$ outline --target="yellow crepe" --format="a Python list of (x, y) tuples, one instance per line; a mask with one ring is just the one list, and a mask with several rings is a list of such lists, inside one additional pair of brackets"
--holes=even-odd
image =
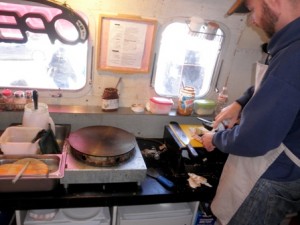
[(24, 158), (11, 163), (9, 163), (0, 165), (0, 176), (2, 175), (13, 176), (17, 175), (22, 169), (27, 162), (31, 162), (29, 164), (23, 173), (23, 175), (47, 175), (49, 171), (48, 166), (47, 164), (40, 160), (32, 158)]

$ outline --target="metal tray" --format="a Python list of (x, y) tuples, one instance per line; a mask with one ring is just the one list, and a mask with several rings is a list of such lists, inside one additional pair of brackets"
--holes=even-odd
[(66, 153), (56, 154), (32, 155), (0, 155), (0, 165), (8, 163), (12, 163), (20, 159), (25, 158), (33, 158), (38, 159), (42, 161), (47, 164), (49, 169), (49, 173), (45, 176), (23, 176), (15, 183), (11, 183), (15, 176), (0, 176), (0, 192), (29, 192), (44, 191), (48, 191), (52, 190), (60, 183), (60, 179), (64, 176), (64, 172), (66, 157)]

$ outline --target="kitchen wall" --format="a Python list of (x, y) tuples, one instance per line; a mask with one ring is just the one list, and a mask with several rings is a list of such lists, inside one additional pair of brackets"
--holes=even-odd
[[(45, 99), (44, 101), (54, 104), (81, 105), (93, 105), (97, 106), (101, 105), (101, 96), (105, 87), (114, 86), (117, 82), (118, 78), (122, 76), (122, 81), (119, 87), (120, 95), (120, 106), (128, 107), (134, 103), (144, 103), (151, 97), (155, 95), (154, 89), (150, 86), (151, 72), (148, 74), (113, 74), (103, 71), (97, 71), (96, 66), (97, 57), (98, 31), (98, 19), (100, 14), (122, 14), (135, 15), (147, 18), (152, 18), (158, 20), (158, 34), (165, 23), (177, 17), (189, 17), (196, 16), (211, 20), (215, 20), (227, 26), (230, 34), (225, 37), (228, 43), (222, 69), (218, 87), (221, 88), (229, 74), (229, 96), (230, 102), (237, 97), (253, 82), (253, 77), (252, 73), (253, 67), (253, 62), (260, 58), (260, 43), (262, 43), (261, 37), (245, 24), (246, 16), (236, 15), (229, 17), (224, 16), (229, 7), (233, 4), (234, 0), (222, 0), (222, 3), (218, 0), (91, 0), (87, 1), (83, 0), (73, 0), (66, 3), (72, 7), (82, 11), (89, 16), (91, 37), (95, 47), (95, 55), (93, 61), (93, 79), (91, 91), (81, 98), (61, 99)], [(212, 90), (208, 96), (215, 99), (216, 93)], [(159, 45), (159, 37), (158, 35), (155, 50), (156, 52)]]
[[(188, 17), (197, 16), (206, 19), (218, 21), (228, 27), (229, 34), (225, 37), (227, 41), (226, 52), (220, 76), (218, 87), (221, 88), (228, 76), (229, 103), (242, 94), (245, 89), (253, 83), (253, 70), (254, 62), (261, 58), (261, 53), (260, 44), (266, 41), (264, 36), (253, 28), (246, 25), (247, 16), (241, 15), (235, 15), (228, 17), (224, 16), (229, 7), (233, 4), (234, 0), (124, 0), (71, 0), (66, 2), (73, 8), (82, 11), (89, 16), (91, 39), (96, 50), (98, 42), (98, 19), (100, 14), (122, 14), (137, 15), (146, 18), (158, 19), (158, 34), (163, 24), (177, 17)], [(93, 59), (93, 79), (90, 91), (85, 95), (79, 98), (41, 98), (41, 101), (50, 104), (50, 111), (53, 118), (56, 123), (68, 123), (72, 124), (72, 130), (89, 125), (108, 125), (120, 127), (133, 132), (136, 136), (149, 137), (162, 137), (164, 125), (173, 120), (183, 123), (199, 123), (194, 116), (190, 117), (162, 115), (152, 115), (148, 113), (139, 115), (133, 114), (128, 108), (127, 111), (120, 110), (116, 113), (101, 113), (101, 96), (105, 87), (114, 86), (119, 78), (122, 77), (122, 81), (119, 87), (120, 95), (120, 107), (129, 107), (135, 103), (146, 103), (150, 97), (156, 95), (154, 89), (150, 86), (151, 74), (120, 74), (97, 71), (96, 67), (97, 53), (95, 49), (95, 56)], [(0, 112), (1, 119), (0, 124), (0, 129), (3, 129), (13, 122), (21, 122), (22, 112)], [(75, 110), (51, 109), (51, 105), (59, 105), (80, 106), (93, 107), (88, 109), (83, 113), (79, 113)], [(209, 93), (208, 97), (213, 99), (217, 97), (213, 88)], [(157, 41), (155, 48), (156, 52), (159, 42), (159, 35)]]

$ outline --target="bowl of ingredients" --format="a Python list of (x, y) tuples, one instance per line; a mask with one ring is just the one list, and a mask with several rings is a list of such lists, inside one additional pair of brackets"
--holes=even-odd
[(204, 99), (194, 100), (194, 112), (198, 115), (212, 115), (214, 112), (216, 106), (216, 102), (214, 100)]

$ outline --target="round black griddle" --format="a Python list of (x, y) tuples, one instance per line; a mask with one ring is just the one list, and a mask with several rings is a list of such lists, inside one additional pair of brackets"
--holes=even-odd
[(134, 135), (124, 130), (115, 127), (107, 126), (92, 126), (83, 128), (71, 133), (68, 139), (69, 143), (71, 147), (71, 152), (75, 158), (87, 164), (95, 166), (115, 166), (130, 159), (134, 153), (136, 144), (136, 140)]

